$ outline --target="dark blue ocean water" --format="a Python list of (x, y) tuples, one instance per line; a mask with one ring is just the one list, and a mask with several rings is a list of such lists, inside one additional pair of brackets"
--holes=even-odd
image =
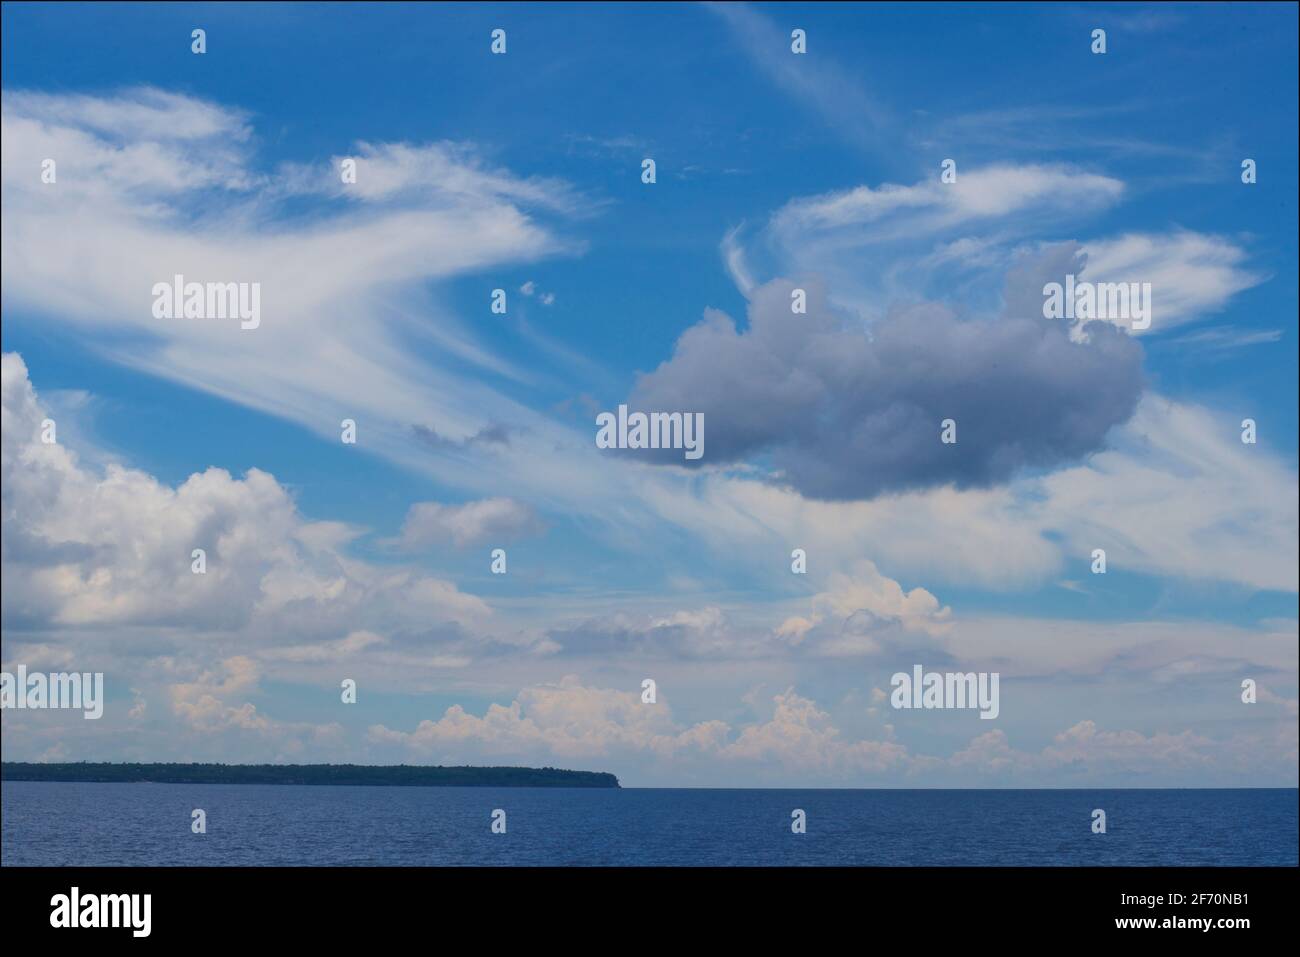
[[(1, 788), (3, 865), (1293, 865), (1297, 865), (1297, 790), (797, 790), (430, 788), (5, 782)], [(194, 807), (207, 811), (207, 834), (194, 836), (189, 828)], [(1108, 833), (1094, 836), (1090, 828), (1093, 808), (1106, 810)], [(791, 811), (799, 807), (807, 813), (807, 834), (791, 833)], [(491, 813), (506, 810), (507, 834), (490, 832)]]

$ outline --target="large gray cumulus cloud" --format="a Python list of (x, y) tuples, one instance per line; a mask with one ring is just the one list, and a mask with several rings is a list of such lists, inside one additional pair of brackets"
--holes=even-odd
[[(1132, 416), (1142, 389), (1142, 347), (1124, 331), (1106, 322), (1094, 322), (1072, 337), (1070, 323), (1042, 317), (1042, 285), (1070, 271), (1082, 274), (1086, 265), (1074, 244), (1061, 244), (1020, 262), (1007, 277), (1004, 313), (993, 320), (964, 320), (936, 303), (899, 307), (868, 327), (849, 322), (828, 306), (821, 288), (807, 282), (807, 314), (791, 312), (792, 281), (775, 280), (752, 294), (748, 329), (738, 330), (729, 316), (713, 310), (680, 337), (671, 359), (640, 378), (628, 403), (633, 410), (704, 412), (707, 452), (699, 464), (719, 464), (766, 456), (792, 487), (807, 497), (828, 500), (866, 499), (885, 493), (950, 484), (960, 487), (995, 485), (1024, 468), (1045, 468), (1073, 462), (1102, 447), (1107, 431)], [(941, 421), (957, 421), (957, 444), (940, 443)], [(656, 459), (683, 464), (679, 456)]]

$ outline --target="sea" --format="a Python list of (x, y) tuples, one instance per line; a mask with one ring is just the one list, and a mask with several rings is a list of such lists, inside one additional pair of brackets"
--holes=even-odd
[[(582, 789), (4, 782), (0, 787), (0, 866), (193, 866), (385, 865), (401, 866), (1296, 866), (1298, 854), (1297, 789), (1155, 790), (946, 790)], [(207, 833), (192, 832), (195, 809), (204, 810)], [(1093, 833), (1096, 809), (1105, 811), (1106, 833)], [(794, 830), (801, 810), (805, 832)]]

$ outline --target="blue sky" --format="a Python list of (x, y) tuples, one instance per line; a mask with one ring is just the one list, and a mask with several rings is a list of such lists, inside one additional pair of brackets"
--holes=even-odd
[[(613, 770), (631, 785), (1295, 785), (1297, 456), (1296, 8), (1292, 6), (518, 5), (4, 5), (5, 666), (105, 671), (112, 706), (99, 724), (52, 713), (4, 714), (5, 750), (15, 758), (423, 761), (552, 764)], [(623, 404), (704, 411), (708, 453), (693, 468), (596, 450), (594, 415)], [(1152, 283), (1152, 329), (1047, 327), (1034, 296), (1067, 265), (1085, 279)], [(260, 328), (152, 318), (148, 288), (175, 273), (263, 284)], [(913, 664), (1002, 674), (1002, 714), (894, 711), (880, 694)], [(950, 460), (934, 457), (940, 418), (966, 426)], [(806, 322), (781, 307), (795, 286), (811, 291)], [(188, 554), (203, 543), (216, 567), (196, 582)], [(59, 424), (55, 450), (28, 433), (48, 415)], [(489, 572), (491, 548), (508, 549), (508, 574)], [(358, 183), (339, 182), (343, 157), (358, 157)], [(341, 678), (358, 680), (358, 704), (339, 702)], [(1264, 689), (1254, 706), (1239, 701), (1242, 678)], [(358, 421), (357, 445), (338, 440), (343, 417)], [(1092, 548), (1107, 549), (1108, 573), (1091, 574)], [(808, 551), (808, 574), (790, 573), (794, 547)], [(1244, 417), (1258, 421), (1258, 444), (1239, 441)], [(507, 54), (489, 52), (492, 29), (507, 30)], [(642, 678), (657, 680), (659, 701), (641, 704)], [(790, 52), (792, 29), (807, 31), (807, 54)], [(1241, 183), (1242, 159), (1257, 161), (1258, 183)], [(489, 310), (494, 288), (507, 290), (506, 315)], [(58, 161), (57, 183), (40, 182), (44, 158)], [(1107, 53), (1090, 52), (1093, 29), (1106, 29)], [(207, 52), (191, 53), (192, 29), (206, 30)], [(956, 160), (957, 183), (940, 183), (943, 160)]]

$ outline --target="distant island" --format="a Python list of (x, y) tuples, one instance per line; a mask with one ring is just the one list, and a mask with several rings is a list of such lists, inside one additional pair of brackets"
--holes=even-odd
[(230, 784), (333, 785), (491, 787), (620, 788), (616, 775), (605, 772), (576, 771), (552, 768), (395, 765), (391, 766), (313, 764), (309, 765), (241, 765), (190, 763), (45, 763), (3, 762), (0, 766), (0, 781), (23, 781), (109, 783)]

